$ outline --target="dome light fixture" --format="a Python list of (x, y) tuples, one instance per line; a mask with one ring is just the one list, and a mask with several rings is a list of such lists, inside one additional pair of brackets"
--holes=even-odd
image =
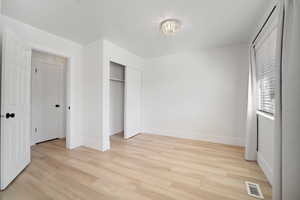
[(167, 19), (163, 21), (160, 24), (160, 28), (162, 33), (166, 35), (173, 35), (180, 30), (181, 26), (181, 22), (177, 19)]

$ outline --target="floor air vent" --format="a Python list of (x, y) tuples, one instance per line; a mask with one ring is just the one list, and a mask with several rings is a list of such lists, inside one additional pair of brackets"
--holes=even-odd
[(254, 183), (248, 182), (247, 181), (245, 182), (248, 194), (249, 195), (256, 198), (263, 199), (264, 199), (264, 198), (259, 185)]

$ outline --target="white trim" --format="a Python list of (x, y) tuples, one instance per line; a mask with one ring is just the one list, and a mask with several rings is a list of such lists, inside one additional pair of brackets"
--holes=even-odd
[[(68, 108), (69, 106), (67, 101), (68, 95), (68, 74), (69, 58), (55, 54), (50, 53), (48, 52), (31, 49), (31, 67), (30, 65), (31, 71), (31, 99), (33, 98), (33, 91), (34, 89), (32, 83), (33, 85), (33, 76), (35, 76), (34, 68), (35, 68), (34, 64), (36, 64), (36, 62), (46, 64), (55, 65), (61, 67), (62, 67), (63, 78), (62, 83), (63, 81), (63, 98), (62, 96), (63, 101), (62, 104), (61, 109), (63, 109), (63, 121), (62, 125), (63, 133), (65, 135), (61, 135), (60, 139), (65, 138), (67, 142), (68, 138), (69, 140), (69, 134), (66, 132), (70, 129), (68, 128), (69, 120), (68, 114), (69, 110)], [(35, 145), (37, 143), (42, 142), (44, 141), (37, 140), (39, 139), (32, 136), (36, 134), (35, 131), (34, 133), (33, 127), (31, 127), (31, 145)], [(32, 125), (33, 120), (32, 108), (33, 110), (33, 102), (31, 101), (31, 116), (30, 120)], [(66, 148), (68, 148), (66, 143)], [(35, 139), (34, 141), (32, 140)]]
[[(70, 133), (71, 125), (71, 110), (68, 109), (69, 105), (71, 108), (70, 98), (71, 100), (71, 86), (70, 82), (71, 72), (70, 70), (71, 64), (74, 59), (74, 57), (70, 57), (67, 55), (63, 54), (55, 53), (57, 51), (45, 48), (31, 44), (31, 51), (34, 51), (41, 52), (58, 56), (63, 57), (67, 60), (67, 62), (65, 66), (64, 75), (65, 81), (64, 79), (65, 85), (64, 98), (65, 108), (64, 119), (65, 123), (64, 125), (66, 141), (66, 148), (68, 149), (72, 149), (78, 147), (71, 143), (72, 138), (71, 137), (71, 131)], [(32, 121), (32, 117), (31, 115), (30, 121)]]
[(224, 136), (220, 136), (209, 134), (202, 134), (198, 132), (183, 131), (179, 132), (171, 131), (162, 131), (158, 130), (148, 129), (149, 130), (142, 132), (145, 134), (149, 134), (158, 135), (167, 136), (185, 139), (189, 139), (203, 141), (223, 144), (237, 146), (245, 146), (245, 140), (244, 138), (232, 137)]
[(270, 166), (263, 157), (261, 153), (259, 152), (257, 152), (257, 159), (258, 157), (257, 161), (262, 170), (266, 176), (268, 180), (271, 185), (273, 184), (273, 172), (271, 167)]
[[(143, 59), (124, 49), (114, 44), (107, 40), (101, 40), (101, 44), (102, 62), (99, 64), (102, 65), (102, 79), (100, 87), (101, 91), (102, 106), (101, 104), (102, 112), (102, 118), (100, 123), (102, 124), (101, 141), (101, 151), (105, 151), (110, 149), (110, 141), (109, 136), (110, 138), (109, 127), (109, 109), (110, 103), (109, 99), (110, 75), (110, 62), (112, 62), (125, 66), (125, 68), (133, 68), (142, 71)], [(126, 101), (126, 89), (123, 97), (125, 97), (124, 101)], [(126, 105), (124, 108), (124, 114), (126, 114)], [(126, 86), (126, 79), (125, 81), (125, 88)], [(126, 119), (124, 115), (124, 122)], [(126, 122), (124, 125), (125, 126)]]
[(263, 117), (271, 120), (275, 120), (274, 115), (259, 111), (256, 111), (256, 114)]

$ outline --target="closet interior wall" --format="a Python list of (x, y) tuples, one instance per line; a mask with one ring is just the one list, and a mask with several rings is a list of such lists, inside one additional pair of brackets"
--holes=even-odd
[(125, 80), (124, 82), (125, 76), (125, 66), (112, 62), (110, 62), (110, 102), (109, 100), (110, 108), (110, 136), (116, 134), (125, 132), (124, 131), (124, 92)]

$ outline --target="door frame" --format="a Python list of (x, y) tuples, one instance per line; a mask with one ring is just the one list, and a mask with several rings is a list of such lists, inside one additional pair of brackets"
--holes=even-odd
[[(110, 149), (110, 103), (110, 91), (111, 87), (110, 80), (110, 72), (111, 68), (110, 65), (111, 63), (115, 63), (120, 65), (124, 67), (124, 103), (123, 122), (124, 124), (124, 139), (128, 139), (125, 136), (127, 135), (125, 134), (126, 128), (126, 110), (127, 112), (126, 103), (127, 98), (126, 89), (127, 85), (126, 76), (126, 68), (128, 68), (129, 67), (122, 62), (122, 61), (114, 59), (111, 57), (109, 60), (108, 68), (107, 69), (105, 75), (105, 80), (107, 80), (108, 86), (106, 89), (104, 97), (107, 101), (107, 108), (109, 109), (104, 109), (104, 113), (106, 113), (106, 117), (103, 118), (103, 134), (102, 151), (105, 151)], [(103, 145), (106, 144), (105, 146)]]
[[(123, 85), (124, 83), (123, 92), (123, 124), (123, 134), (124, 134), (123, 138), (126, 139), (125, 136), (126, 120), (126, 92), (126, 70), (127, 66), (121, 64), (113, 61), (110, 61), (109, 68), (109, 80), (110, 80), (111, 63), (114, 63), (120, 65), (120, 67), (124, 68), (124, 80)], [(109, 110), (108, 114), (109, 132), (109, 137), (111, 136), (110, 127), (110, 99), (111, 85), (111, 81), (108, 82), (109, 86), (107, 87), (109, 88), (108, 103)]]
[[(128, 68), (136, 70), (141, 72), (141, 69), (137, 67), (128, 66), (125, 61), (115, 58), (112, 55), (105, 63), (104, 67), (103, 75), (104, 73), (103, 80), (103, 81), (107, 83), (102, 85), (104, 85), (103, 91), (104, 90), (103, 96), (104, 100), (103, 99), (104, 104), (101, 106), (103, 106), (103, 110), (104, 116), (102, 119), (103, 126), (102, 139), (102, 151), (105, 151), (110, 149), (110, 120), (109, 122), (110, 116), (110, 68), (110, 63), (112, 62), (120, 65), (124, 67), (124, 120), (124, 139), (128, 139), (131, 138), (127, 136), (126, 132), (127, 128), (126, 124), (127, 120), (126, 116), (128, 111), (127, 110), (126, 104), (127, 100), (127, 84), (128, 80), (127, 75), (127, 70)], [(142, 120), (140, 118), (140, 125), (141, 127), (141, 122)], [(140, 109), (142, 109), (141, 106)], [(142, 110), (139, 111), (142, 112)], [(140, 99), (142, 98), (141, 96)]]
[[(102, 110), (100, 123), (102, 126), (100, 131), (101, 131), (99, 135), (97, 135), (97, 141), (100, 141), (95, 148), (101, 151), (106, 151), (110, 149), (110, 145), (109, 122), (109, 99), (110, 83), (109, 85), (110, 79), (110, 62), (118, 63), (119, 64), (125, 66), (125, 72), (127, 68), (133, 68), (142, 72), (143, 62), (136, 56), (120, 48), (105, 40), (104, 40), (102, 44), (102, 76), (101, 74), (102, 79), (100, 83), (100, 92), (102, 101), (100, 105)], [(126, 89), (124, 92), (124, 102), (126, 102)], [(124, 115), (126, 115), (126, 106), (124, 106)], [(125, 88), (126, 86), (126, 71), (125, 73)], [(126, 116), (124, 116), (124, 122), (126, 122)], [(126, 123), (124, 123), (124, 130), (126, 127)], [(140, 126), (142, 128), (142, 118)], [(142, 108), (140, 108), (141, 112), (142, 114)], [(142, 95), (141, 98), (142, 100)]]
[[(64, 94), (65, 107), (64, 118), (64, 129), (66, 137), (66, 147), (67, 149), (71, 149), (70, 143), (71, 140), (70, 135), (71, 137), (70, 128), (70, 119), (71, 115), (70, 111), (71, 88), (70, 89), (71, 84), (70, 82), (71, 78), (70, 79), (71, 76), (70, 71), (71, 73), (70, 66), (71, 68), (72, 57), (66, 56), (68, 55), (63, 55), (54, 51), (40, 47), (37, 47), (31, 46), (31, 52), (34, 51), (43, 52), (41, 53), (51, 54), (57, 56), (66, 58), (67, 62), (67, 63), (64, 70), (64, 87), (65, 85)], [(32, 125), (32, 115), (30, 115), (30, 122)], [(31, 145), (35, 145), (37, 143), (31, 143)], [(31, 98), (32, 96), (32, 89), (31, 91)], [(32, 140), (32, 134), (31, 136), (31, 142)], [(32, 101), (31, 103), (31, 108), (32, 106)], [(32, 78), (31, 76), (31, 80), (32, 82)], [(32, 69), (32, 64), (31, 67)], [(31, 129), (32, 131), (32, 126)]]
[[(126, 108), (129, 107), (128, 102), (130, 101), (128, 100), (130, 95), (127, 93), (129, 93), (128, 88), (129, 83), (128, 83), (130, 79), (129, 80), (128, 75), (130, 70), (139, 72), (140, 78), (140, 91), (138, 96), (140, 96), (139, 101), (140, 101), (139, 108), (139, 122), (136, 124), (140, 124), (139, 125), (138, 129), (141, 131), (141, 127), (142, 115), (141, 116), (142, 110), (142, 101), (141, 103), (142, 97), (142, 89), (141, 91), (142, 83), (142, 77), (141, 70), (134, 67), (125, 67), (125, 73), (124, 96), (124, 137), (125, 139), (129, 139), (139, 134), (140, 132), (134, 135), (131, 135), (128, 133), (132, 131), (132, 130), (130, 131), (131, 127), (129, 126), (127, 126), (129, 122), (128, 118), (132, 118), (130, 117), (127, 118), (127, 116), (130, 116), (130, 110), (129, 112)], [(127, 110), (127, 112), (125, 111)]]

